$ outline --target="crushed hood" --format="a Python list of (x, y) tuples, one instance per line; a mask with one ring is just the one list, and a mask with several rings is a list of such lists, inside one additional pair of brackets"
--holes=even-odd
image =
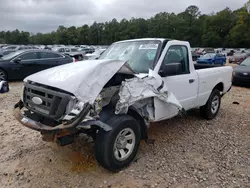
[(105, 85), (113, 76), (117, 72), (118, 72), (125, 63), (124, 61), (114, 60), (86, 60), (55, 67), (50, 69), (45, 70), (29, 76), (24, 79), (24, 81), (31, 81), (42, 84), (50, 86), (64, 90), (73, 94), (80, 100), (85, 103), (85, 102), (89, 102), (90, 104), (94, 103), (96, 98)]

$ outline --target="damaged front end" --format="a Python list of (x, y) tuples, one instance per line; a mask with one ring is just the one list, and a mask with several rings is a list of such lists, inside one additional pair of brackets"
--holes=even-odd
[(89, 133), (95, 130), (102, 129), (106, 131), (110, 131), (111, 127), (100, 120), (98, 115), (97, 102), (99, 98), (96, 99), (95, 105), (93, 105), (79, 101), (71, 94), (67, 92), (63, 91), (40, 84), (28, 81), (24, 83), (23, 95), (21, 100), (14, 106), (14, 115), (17, 120), (23, 125), (31, 129), (41, 132), (44, 141), (57, 142), (61, 145), (67, 145), (73, 141), (73, 136), (82, 133)]
[[(69, 66), (62, 66), (56, 69), (50, 69), (33, 75), (25, 79), (22, 100), (17, 103), (14, 108), (14, 116), (21, 124), (31, 129), (41, 132), (44, 141), (58, 142), (61, 145), (66, 145), (72, 143), (74, 136), (83, 133), (95, 138), (97, 132), (101, 129), (107, 132), (113, 129), (103, 121), (103, 116), (109, 116), (103, 112), (108, 111), (117, 115), (124, 114), (128, 114), (135, 118), (144, 127), (150, 123), (159, 120), (158, 110), (164, 112), (168, 107), (166, 104), (176, 107), (178, 113), (183, 111), (181, 105), (172, 93), (168, 91), (167, 86), (159, 75), (150, 69), (148, 74), (134, 74), (124, 62), (120, 61), (92, 61), (90, 65), (85, 61)], [(69, 73), (70, 69), (78, 71), (73, 74)]]

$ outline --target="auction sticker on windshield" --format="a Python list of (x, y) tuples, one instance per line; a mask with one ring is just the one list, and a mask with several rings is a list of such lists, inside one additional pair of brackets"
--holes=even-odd
[(157, 49), (158, 48), (158, 44), (143, 44), (139, 46), (139, 49)]

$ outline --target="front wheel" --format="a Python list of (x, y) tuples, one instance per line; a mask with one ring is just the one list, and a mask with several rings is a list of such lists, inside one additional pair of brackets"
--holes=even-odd
[(116, 172), (127, 166), (132, 162), (136, 155), (138, 150), (141, 137), (140, 130), (140, 126), (136, 120), (132, 117), (128, 115), (113, 115), (105, 122), (112, 127), (111, 131), (107, 132), (103, 130), (99, 130), (97, 134), (95, 146), (95, 150), (96, 160), (105, 168), (113, 172)]
[(7, 80), (7, 75), (4, 71), (0, 69), (0, 81), (5, 80)]
[(203, 118), (210, 120), (214, 118), (215, 118), (219, 111), (221, 102), (221, 98), (220, 91), (218, 89), (214, 89), (216, 90), (213, 90), (207, 102), (204, 106), (200, 107), (200, 113)]

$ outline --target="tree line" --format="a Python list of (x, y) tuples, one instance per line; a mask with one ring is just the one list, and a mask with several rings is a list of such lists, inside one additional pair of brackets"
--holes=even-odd
[(247, 7), (249, 3), (247, 3), (242, 8), (232, 11), (231, 9), (227, 8), (216, 13), (206, 14), (202, 14), (197, 6), (189, 6), (185, 11), (178, 14), (163, 12), (159, 13), (148, 19), (139, 18), (123, 19), (120, 22), (115, 19), (108, 22), (102, 23), (95, 22), (91, 25), (84, 25), (80, 27), (73, 26), (69, 27), (59, 26), (57, 30), (49, 33), (41, 33), (33, 34), (28, 32), (16, 30), (12, 31), (4, 31), (0, 32), (0, 43), (17, 44), (41, 44), (45, 45), (54, 44), (77, 45), (81, 44), (94, 45), (108, 45), (115, 41), (137, 38), (151, 37), (160, 38), (168, 38), (189, 41), (192, 46), (217, 47), (238, 47), (245, 48), (250, 47), (250, 14)]

